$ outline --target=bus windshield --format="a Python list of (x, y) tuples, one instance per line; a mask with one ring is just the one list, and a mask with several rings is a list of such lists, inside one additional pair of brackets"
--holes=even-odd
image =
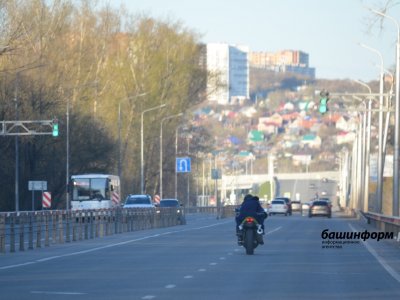
[(109, 199), (108, 184), (108, 179), (104, 178), (74, 178), (73, 181), (73, 186), (72, 201), (98, 200)]

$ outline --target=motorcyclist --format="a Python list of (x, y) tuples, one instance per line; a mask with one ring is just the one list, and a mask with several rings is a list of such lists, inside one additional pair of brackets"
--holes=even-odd
[[(259, 224), (261, 224), (263, 231), (264, 235), (264, 221), (267, 215), (261, 205), (259, 201), (259, 197), (251, 195), (252, 194), (247, 194), (244, 199), (238, 211), (236, 218), (236, 230), (238, 238), (239, 245), (242, 241), (242, 234), (240, 230), (239, 231), (239, 226), (246, 217), (251, 216), (255, 218)], [(260, 236), (259, 244), (264, 244), (262, 236)]]

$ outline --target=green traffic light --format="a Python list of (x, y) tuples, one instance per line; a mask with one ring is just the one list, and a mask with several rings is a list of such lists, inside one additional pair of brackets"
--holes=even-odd
[(328, 98), (322, 98), (320, 99), (319, 112), (322, 114), (326, 113), (328, 109), (327, 110), (327, 106)]
[(53, 129), (52, 133), (53, 137), (57, 137), (59, 134), (59, 130), (58, 123), (53, 123)]

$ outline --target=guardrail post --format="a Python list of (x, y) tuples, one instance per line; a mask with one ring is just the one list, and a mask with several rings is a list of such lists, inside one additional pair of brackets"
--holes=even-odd
[(84, 238), (86, 241), (89, 237), (89, 229), (90, 215), (88, 211), (87, 210), (84, 214), (83, 218), (84, 226)]
[(33, 248), (33, 222), (34, 212), (33, 212), (29, 214), (29, 236), (28, 249), (32, 250)]
[(76, 211), (71, 213), (72, 229), (72, 242), (77, 241), (77, 215), (78, 213)]
[(93, 239), (94, 237), (94, 225), (95, 221), (94, 216), (94, 212), (92, 211), (89, 212), (90, 224), (90, 239)]
[(58, 211), (57, 213), (58, 221), (58, 229), (59, 239), (59, 243), (62, 244), (64, 243), (64, 236), (63, 215), (62, 211)]
[(6, 244), (5, 231), (6, 215), (4, 214), (0, 214), (0, 253), (6, 253), (6, 249), (5, 244)]
[[(41, 236), (42, 230), (41, 226), (42, 216), (43, 215), (39, 214), (36, 217), (36, 226), (37, 230), (36, 239), (36, 248), (41, 248)], [(48, 231), (47, 229), (46, 231)]]
[(80, 241), (83, 240), (83, 235), (82, 220), (83, 216), (81, 215), (83, 215), (82, 211), (79, 211), (78, 214), (78, 232), (79, 230), (78, 238)]
[(25, 250), (24, 243), (24, 220), (25, 214), (23, 213), (19, 215), (19, 249), (20, 251), (24, 251)]
[(49, 222), (51, 221), (51, 212), (47, 211), (44, 211), (39, 214), (42, 219), (43, 221), (44, 219), (45, 227), (45, 247), (49, 247), (50, 245), (50, 226)]
[(15, 214), (11, 214), (10, 217), (10, 251), (11, 253), (15, 252)]
[(66, 210), (65, 212), (66, 224), (66, 241), (67, 243), (71, 242), (70, 231), (71, 219), (71, 215), (70, 211)]
[(50, 211), (51, 215), (52, 234), (52, 243), (56, 243), (57, 241), (57, 219), (56, 221), (57, 216), (56, 211)]

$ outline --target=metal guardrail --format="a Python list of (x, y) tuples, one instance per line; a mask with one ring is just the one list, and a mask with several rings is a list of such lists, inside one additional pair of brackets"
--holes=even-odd
[(157, 210), (144, 208), (126, 209), (121, 208), (97, 210), (88, 210), (74, 211), (58, 210), (27, 212), (18, 212), (0, 213), (0, 253), (3, 253), (30, 250), (37, 248), (48, 247), (53, 244), (60, 244), (91, 239), (127, 232), (157, 228), (168, 227), (182, 224), (186, 224), (185, 213), (205, 213), (214, 214), (221, 218), (234, 216), (234, 207), (227, 207), (220, 208), (220, 212), (216, 207), (190, 207), (183, 210), (183, 214), (179, 215), (175, 208), (157, 208)]
[(367, 213), (363, 213), (364, 217), (367, 219), (367, 223), (372, 225), (381, 230), (387, 232), (393, 232), (397, 235), (399, 235), (400, 231), (400, 217), (390, 216), (388, 216), (381, 214), (369, 212)]

